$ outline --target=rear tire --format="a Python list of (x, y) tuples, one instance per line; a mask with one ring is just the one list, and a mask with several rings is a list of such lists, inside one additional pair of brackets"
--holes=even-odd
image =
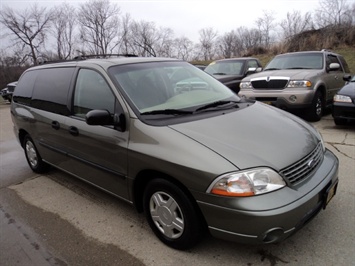
[(147, 220), (152, 230), (161, 241), (167, 245), (175, 249), (184, 250), (191, 248), (199, 241), (202, 234), (203, 227), (199, 216), (193, 204), (183, 190), (176, 185), (164, 179), (155, 179), (148, 183), (144, 193), (144, 209)]
[(44, 162), (41, 157), (33, 141), (29, 135), (26, 135), (24, 139), (23, 146), (26, 158), (29, 165), (32, 170), (33, 171), (37, 173), (43, 173), (49, 170), (49, 165)]

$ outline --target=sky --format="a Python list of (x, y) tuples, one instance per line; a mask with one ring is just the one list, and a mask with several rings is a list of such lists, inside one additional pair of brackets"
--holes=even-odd
[[(192, 41), (197, 42), (199, 38), (199, 31), (204, 28), (212, 28), (221, 35), (239, 27), (244, 26), (250, 29), (256, 26), (255, 21), (262, 16), (264, 11), (273, 13), (275, 20), (279, 22), (286, 18), (287, 12), (299, 11), (303, 14), (307, 12), (313, 12), (319, 7), (319, 0), (213, 0), (138, 0), (110, 0), (119, 6), (122, 14), (130, 14), (133, 19), (137, 21), (143, 20), (145, 21), (154, 22), (157, 27), (164, 27), (171, 28), (174, 32), (174, 37), (187, 37)], [(74, 6), (78, 5), (87, 1), (69, 0), (0, 0), (0, 10), (5, 6), (17, 9), (23, 9), (37, 3), (41, 6), (52, 7), (67, 2)], [(349, 3), (354, 0), (347, 0)]]

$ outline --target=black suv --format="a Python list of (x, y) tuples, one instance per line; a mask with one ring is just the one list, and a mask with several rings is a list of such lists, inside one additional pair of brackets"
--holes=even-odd
[(213, 76), (236, 93), (240, 91), (239, 85), (242, 79), (248, 75), (254, 73), (259, 72), (263, 69), (259, 60), (255, 58), (233, 58), (231, 59), (223, 59), (215, 61), (209, 64), (205, 69), (205, 71)]

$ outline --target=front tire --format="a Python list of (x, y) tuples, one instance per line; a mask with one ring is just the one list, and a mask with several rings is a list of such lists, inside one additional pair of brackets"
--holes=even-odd
[(24, 139), (23, 146), (25, 153), (26, 158), (29, 165), (32, 170), (33, 171), (37, 173), (42, 173), (46, 172), (49, 168), (49, 165), (44, 162), (41, 157), (33, 141), (29, 135), (27, 135)]
[(165, 244), (175, 249), (184, 250), (191, 248), (199, 241), (202, 233), (202, 225), (197, 211), (193, 204), (183, 190), (176, 185), (164, 179), (155, 179), (148, 183), (144, 193), (144, 209), (147, 220), (151, 228), (157, 237)]
[(322, 117), (324, 112), (324, 106), (325, 106), (322, 93), (319, 91), (317, 91), (314, 96), (313, 101), (312, 99), (312, 104), (308, 111), (307, 112), (306, 117), (307, 115), (307, 120), (312, 121), (317, 121), (321, 120)]

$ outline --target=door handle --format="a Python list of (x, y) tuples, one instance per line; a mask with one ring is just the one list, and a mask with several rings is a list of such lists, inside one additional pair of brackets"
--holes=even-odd
[(60, 129), (60, 123), (57, 121), (52, 121), (52, 123), (51, 124), (53, 129), (58, 130)]
[(73, 126), (70, 126), (69, 129), (69, 133), (74, 136), (78, 136), (79, 134), (79, 132), (77, 128)]

